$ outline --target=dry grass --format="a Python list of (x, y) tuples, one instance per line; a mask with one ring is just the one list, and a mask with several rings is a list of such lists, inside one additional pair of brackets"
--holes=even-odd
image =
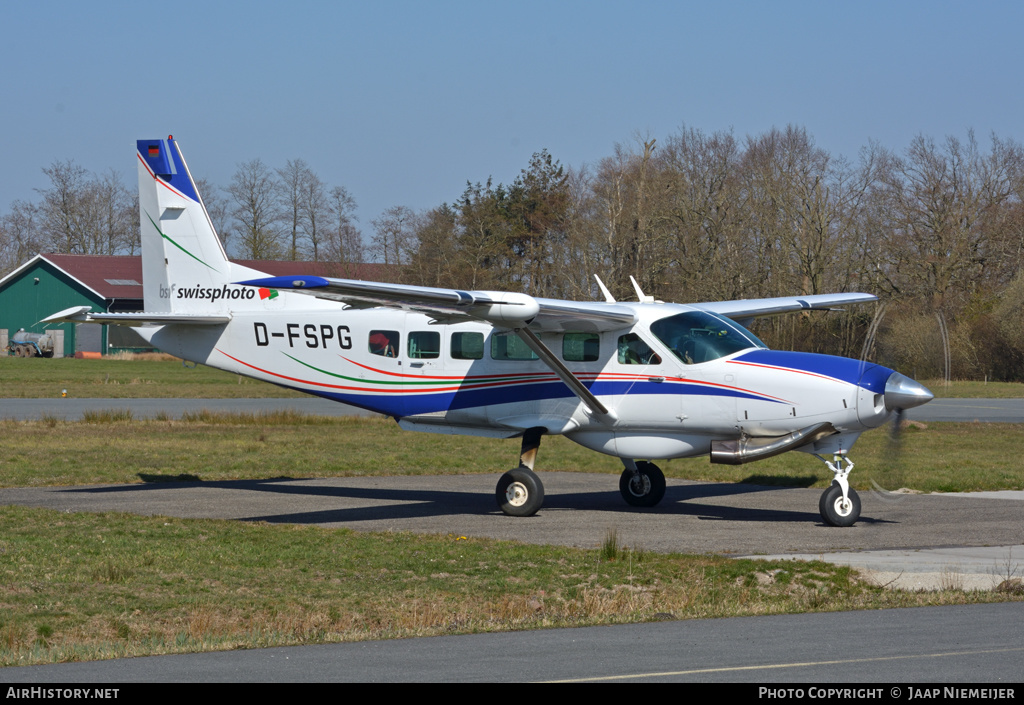
[(536, 546), (462, 536), (418, 536), (401, 533), (364, 533), (338, 529), (108, 514), (71, 514), (10, 506), (0, 513), (0, 665), (9, 665), (266, 646), (679, 619), (992, 601), (1012, 598), (995, 593), (934, 592), (914, 593), (886, 590), (862, 582), (850, 568), (819, 563), (737, 560), (714, 556), (662, 555), (620, 547), (610, 559), (596, 536), (593, 549)]

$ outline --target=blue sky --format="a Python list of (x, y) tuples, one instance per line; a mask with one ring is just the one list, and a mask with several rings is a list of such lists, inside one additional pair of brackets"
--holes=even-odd
[(665, 139), (684, 125), (711, 132), (731, 129), (740, 138), (791, 123), (805, 127), (821, 147), (854, 160), (870, 139), (901, 152), (916, 134), (963, 137), (972, 127), (984, 146), (990, 134), (1024, 140), (1024, 93), (1022, 89), (1024, 2), (565, 2), (446, 2), (441, 0), (356, 2), (64, 2), (4, 3), (0, 21), (0, 213), (15, 199), (34, 200), (47, 182), (41, 168), (68, 158), (96, 173), (116, 168), (134, 188), (134, 140), (175, 134), (194, 174), (226, 187), (238, 164), (258, 157), (274, 168), (301, 157), (330, 185), (346, 186), (358, 202), (362, 230), (387, 207), (405, 205), (419, 211), (459, 197), (467, 180), (511, 182), (535, 152), (545, 148), (566, 166), (592, 165), (638, 135)]

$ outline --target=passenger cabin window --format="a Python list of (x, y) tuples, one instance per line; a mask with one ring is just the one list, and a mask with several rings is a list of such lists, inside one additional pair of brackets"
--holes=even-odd
[(408, 356), (412, 359), (434, 359), (440, 357), (440, 336), (439, 332), (433, 331), (417, 331), (408, 333)]
[(483, 358), (484, 348), (484, 334), (477, 332), (456, 332), (452, 334), (450, 346), (450, 352), (452, 359), (459, 360), (478, 360)]
[(516, 360), (521, 361), (538, 360), (537, 356), (515, 333), (493, 333), (491, 337), (491, 358), (495, 360)]
[(599, 344), (600, 338), (597, 333), (579, 333), (565, 333), (562, 342), (562, 356), (565, 361), (576, 362), (586, 362), (599, 360)]
[(747, 330), (735, 322), (718, 315), (703, 311), (692, 311), (664, 318), (652, 324), (650, 328), (652, 333), (663, 343), (685, 364), (695, 364), (715, 360), (749, 348), (766, 348), (763, 342)]
[(634, 364), (638, 365), (661, 364), (661, 358), (637, 334), (629, 334), (618, 337), (618, 363), (630, 365)]
[(398, 331), (372, 330), (369, 336), (369, 352), (372, 354), (387, 357), (396, 357), (399, 346), (400, 337)]

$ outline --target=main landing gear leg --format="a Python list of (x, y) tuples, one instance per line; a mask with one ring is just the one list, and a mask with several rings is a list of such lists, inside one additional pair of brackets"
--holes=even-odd
[(542, 428), (532, 428), (523, 433), (519, 466), (502, 475), (497, 484), (496, 491), (497, 504), (504, 513), (511, 516), (531, 516), (537, 512), (543, 504), (544, 494), (543, 484), (533, 470), (541, 437), (546, 429)]
[[(848, 477), (854, 466), (853, 462), (845, 455), (837, 453), (833, 457), (833, 461), (829, 462), (819, 455), (815, 454), (834, 473), (835, 478), (830, 486), (822, 495), (819, 501), (819, 511), (824, 521), (829, 525), (841, 527), (851, 526), (858, 520), (861, 510), (861, 501), (856, 491), (849, 486)], [(845, 460), (846, 466), (842, 466)]]
[(658, 466), (649, 462), (622, 458), (625, 469), (620, 477), (620, 493), (625, 501), (632, 506), (641, 507), (654, 507), (663, 499), (666, 489), (666, 483), (664, 475)]

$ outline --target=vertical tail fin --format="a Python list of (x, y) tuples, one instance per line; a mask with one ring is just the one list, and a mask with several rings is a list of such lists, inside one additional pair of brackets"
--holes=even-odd
[(140, 212), (145, 310), (153, 312), (173, 311), (177, 312), (223, 310), (226, 298), (212, 295), (217, 290), (222, 290), (231, 280), (231, 266), (180, 151), (172, 136), (165, 139), (137, 140)]

